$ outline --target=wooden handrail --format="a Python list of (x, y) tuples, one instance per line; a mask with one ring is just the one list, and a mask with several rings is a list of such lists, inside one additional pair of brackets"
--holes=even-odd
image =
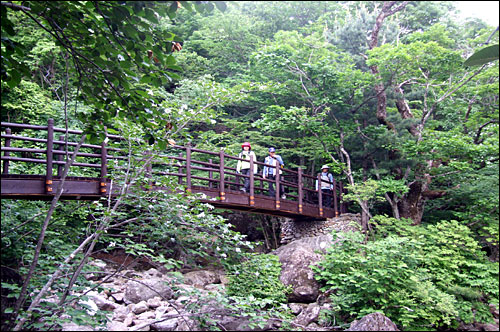
[[(305, 202), (311, 202), (311, 194), (317, 198), (319, 214), (323, 216), (323, 209), (322, 204), (326, 196), (332, 197), (333, 209), (338, 213), (346, 212), (344, 204), (340, 204), (344, 191), (342, 182), (338, 181), (329, 182), (335, 189), (331, 194), (323, 193), (319, 187), (315, 189), (315, 182), (320, 183), (321, 179), (319, 175), (313, 176), (304, 173), (300, 167), (295, 170), (276, 167), (276, 179), (263, 178), (260, 173), (254, 174), (253, 169), (255, 165), (262, 167), (267, 165), (263, 162), (251, 159), (250, 163), (251, 171), (248, 176), (237, 172), (234, 163), (245, 159), (226, 154), (222, 148), (219, 152), (207, 151), (189, 146), (174, 145), (168, 147), (168, 151), (180, 151), (179, 155), (160, 154), (159, 158), (168, 158), (168, 162), (156, 159), (152, 160), (148, 174), (174, 176), (179, 178), (179, 184), (183, 184), (181, 179), (186, 178), (186, 190), (191, 192), (193, 187), (205, 182), (208, 188), (218, 188), (220, 200), (224, 201), (227, 190), (242, 187), (241, 179), (249, 179), (249, 205), (253, 206), (256, 193), (264, 194), (269, 188), (264, 188), (266, 183), (273, 183), (275, 190), (274, 202), (276, 210), (281, 209), (281, 203), (280, 186), (286, 189), (288, 199), (293, 199), (297, 201), (301, 212)], [(57, 167), (57, 175), (61, 177), (62, 167), (65, 163), (61, 156), (66, 155), (66, 148), (78, 145), (65, 136), (54, 137), (54, 132), (64, 132), (73, 135), (81, 135), (84, 131), (76, 130), (69, 130), (55, 127), (53, 119), (49, 119), (47, 126), (31, 125), (6, 122), (1, 122), (1, 128), (6, 131), (0, 135), (4, 143), (1, 148), (2, 174), (9, 174), (10, 162), (20, 162), (40, 164), (45, 164), (45, 181), (47, 194), (52, 193), (52, 183), (54, 175), (53, 167)], [(77, 152), (77, 160), (73, 166), (99, 170), (95, 177), (100, 179), (99, 190), (102, 195), (107, 194), (108, 161), (113, 160), (127, 160), (126, 155), (120, 155), (120, 148), (111, 146), (107, 143), (108, 139), (119, 140), (124, 139), (117, 135), (106, 135), (107, 138), (101, 145), (83, 144), (82, 148), (93, 149), (96, 152)], [(43, 131), (47, 131), (47, 138), (28, 137), (11, 133), (14, 128), (18, 131), (24, 129)], [(24, 148), (11, 144), (15, 140), (45, 144), (45, 149), (38, 146)], [(163, 166), (177, 168), (178, 172), (166, 171), (162, 170)], [(44, 159), (32, 158), (33, 154), (46, 154)], [(73, 156), (74, 151), (67, 151), (68, 156)], [(90, 162), (84, 158), (93, 158)]]

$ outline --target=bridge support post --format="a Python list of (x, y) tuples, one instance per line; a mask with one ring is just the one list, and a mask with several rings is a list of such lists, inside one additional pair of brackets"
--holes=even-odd
[(302, 172), (303, 172), (301, 167), (299, 167), (298, 170), (298, 212), (301, 213), (303, 212), (303, 185)]
[(334, 204), (335, 216), (339, 216), (339, 213), (337, 199), (337, 184), (335, 179), (333, 179), (333, 196)]
[(224, 177), (224, 150), (221, 149), (219, 153), (219, 168), (220, 178), (219, 185), (220, 199), (221, 201), (225, 201), (225, 191), (224, 186), (225, 188)]
[(275, 173), (275, 195), (276, 209), (279, 210), (280, 210), (280, 179), (279, 168), (280, 166), (278, 162), (276, 162)]
[(250, 206), (254, 206), (255, 205), (254, 194), (254, 189), (255, 191), (254, 184), (254, 162), (253, 158), (250, 158), (250, 170), (249, 175), (250, 179), (249, 194), (249, 204)]
[(317, 177), (318, 189), (317, 188), (318, 196), (318, 202), (319, 212), (320, 216), (323, 216), (323, 211), (322, 198), (321, 181), (321, 174), (318, 173)]
[(192, 144), (188, 143), (186, 149), (186, 181), (187, 191), (190, 192), (192, 191), (191, 174), (191, 145)]
[(100, 180), (100, 194), (102, 195), (106, 195), (107, 191), (106, 185), (107, 186), (106, 180), (107, 172), (107, 147), (106, 149), (107, 143), (107, 134), (106, 137), (104, 141), (102, 142), (101, 147), (101, 159)]
[[(8, 174), (9, 164), (9, 160), (4, 160), (3, 163), (3, 174)], [(10, 147), (10, 138), (6, 138), (5, 143), (5, 147), (8, 148)], [(11, 135), (11, 130), (10, 128), (6, 128), (6, 135)], [(10, 152), (5, 150), (4, 155), (6, 157), (10, 156)]]
[(54, 119), (48, 119), (47, 138), (46, 163), (46, 169), (45, 192), (47, 194), (53, 194), (53, 148), (54, 126)]

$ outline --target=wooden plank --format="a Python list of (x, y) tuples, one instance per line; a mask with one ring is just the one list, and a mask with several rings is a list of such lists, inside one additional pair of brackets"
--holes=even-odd
[(25, 179), (27, 180), (11, 179), (2, 177), (1, 184), (1, 196), (17, 194), (19, 195), (28, 194), (34, 194), (41, 195), (45, 194), (45, 179)]

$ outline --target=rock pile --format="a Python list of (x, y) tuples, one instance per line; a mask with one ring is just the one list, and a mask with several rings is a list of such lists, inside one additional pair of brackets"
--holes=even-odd
[[(203, 330), (196, 319), (201, 315), (208, 315), (222, 330), (241, 331), (253, 330), (249, 327), (249, 318), (236, 315), (209, 298), (209, 294), (216, 295), (224, 292), (227, 279), (223, 272), (219, 270), (200, 270), (188, 272), (179, 277), (161, 273), (156, 269), (152, 268), (146, 271), (125, 270), (111, 277), (100, 285), (106, 290), (102, 292), (91, 291), (86, 294), (89, 299), (84, 303), (91, 309), (87, 310), (88, 315), (93, 316), (99, 311), (107, 311), (108, 323), (101, 328), (108, 331), (190, 331)], [(287, 305), (296, 316), (290, 325), (308, 331), (326, 331), (325, 322), (321, 321), (320, 314), (322, 310), (331, 311), (331, 305), (326, 301), (310, 303), (304, 303), (292, 302)], [(78, 325), (74, 323), (63, 324), (63, 331), (93, 331), (92, 327)], [(106, 274), (113, 272), (113, 267), (100, 260), (95, 260), (89, 263)], [(269, 320), (263, 330), (276, 330), (281, 327), (283, 322)], [(194, 304), (198, 310), (191, 309)], [(181, 295), (188, 291), (190, 295)], [(91, 279), (98, 279), (95, 274)]]
[(311, 237), (329, 234), (332, 230), (342, 231), (342, 232), (359, 230), (358, 225), (360, 225), (361, 219), (359, 214), (346, 213), (334, 218), (330, 218), (325, 221), (300, 221), (286, 220), (281, 223), (281, 243), (286, 244), (302, 238)]

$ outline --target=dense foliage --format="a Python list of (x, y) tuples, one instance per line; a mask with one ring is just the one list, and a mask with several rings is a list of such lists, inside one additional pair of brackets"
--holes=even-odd
[(273, 255), (262, 254), (260, 255), (250, 255), (247, 260), (238, 265), (229, 267), (229, 282), (227, 288), (227, 294), (231, 296), (251, 295), (256, 298), (268, 300), (271, 305), (275, 305), (286, 302), (288, 293), (290, 292), (290, 286), (286, 287), (280, 282), (281, 266), (277, 256)]
[[(279, 262), (271, 255), (242, 255), (253, 247), (208, 205), (200, 204), (197, 196), (171, 194), (180, 186), (165, 177), (147, 177), (145, 171), (154, 159), (163, 159), (172, 143), (237, 154), (243, 141), (249, 141), (261, 162), (269, 146), (275, 146), (289, 168), (300, 167), (308, 174), (315, 175), (320, 165), (329, 164), (336, 179), (346, 183), (351, 211), (363, 214), (363, 237), (344, 235), (315, 271), (337, 307), (329, 315), (347, 323), (370, 312), (382, 311), (404, 329), (454, 327), (460, 322), (489, 321), (488, 303), (498, 303), (499, 181), (498, 31), (479, 20), (457, 21), (452, 2), (263, 1), (259, 2), (181, 1), (19, 1), (1, 3), (2, 44), (2, 121), (45, 125), (53, 117), (57, 126), (85, 130), (90, 142), (98, 142), (105, 131), (128, 138), (118, 146), (126, 152), (109, 177), (126, 189), (117, 200), (55, 203), (2, 200), (2, 293), (10, 308), (2, 310), (2, 323), (21, 328), (45, 329), (63, 323), (62, 317), (99, 326), (102, 316), (89, 321), (83, 308), (69, 306), (80, 300), (67, 292), (87, 287), (85, 263), (92, 252), (120, 250), (147, 257), (170, 270), (207, 264), (225, 267), (232, 275), (227, 296), (215, 300), (253, 319), (268, 309), (269, 317), (287, 318), (288, 313), (279, 304), (284, 302), (286, 289), (278, 282)], [(43, 174), (44, 167), (11, 162), (11, 173)], [(153, 183), (172, 189), (169, 193), (143, 191)], [(68, 176), (96, 176), (71, 166)], [(55, 295), (63, 299), (58, 304), (42, 300)], [(41, 148), (39, 143), (26, 141), (24, 147)], [(238, 293), (252, 294), (252, 301), (238, 297)], [(217, 328), (208, 316), (205, 326)]]
[(378, 216), (374, 218), (376, 230), (372, 241), (364, 243), (362, 234), (337, 234), (338, 241), (329, 249), (324, 261), (314, 268), (317, 277), (324, 285), (324, 290), (330, 293), (340, 319), (359, 318), (372, 312), (382, 312), (398, 325), (408, 330), (450, 327), (457, 328), (456, 318), (466, 323), (476, 320), (485, 321), (492, 321), (488, 303), (498, 302), (498, 264), (488, 261), (470, 230), (456, 221), (444, 221), (424, 227), (412, 227), (409, 221)]

